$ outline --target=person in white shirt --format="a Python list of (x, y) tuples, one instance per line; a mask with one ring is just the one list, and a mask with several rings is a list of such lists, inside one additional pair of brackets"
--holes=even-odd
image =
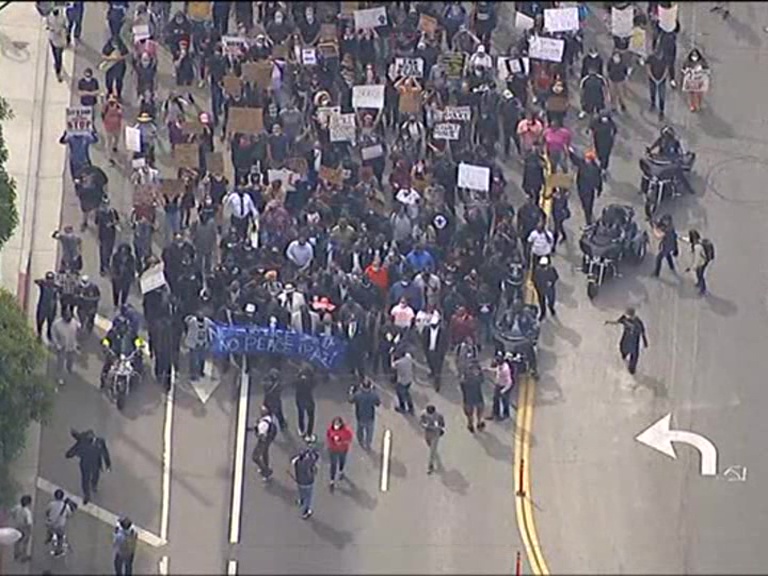
[(30, 541), (33, 523), (33, 517), (31, 509), (32, 499), (31, 495), (23, 495), (20, 499), (19, 503), (11, 509), (11, 518), (13, 526), (21, 533), (21, 537), (14, 545), (14, 560), (18, 562), (28, 562), (31, 558), (30, 553)]
[(498, 352), (492, 364), (495, 371), (495, 378), (493, 400), (492, 414), (491, 418), (497, 420), (503, 420), (509, 418), (510, 414), (510, 394), (514, 385), (514, 375), (510, 364), (504, 356), (504, 352)]
[(241, 190), (234, 190), (226, 196), (223, 204), (225, 213), (230, 215), (232, 225), (237, 232), (240, 238), (247, 239), (249, 224), (252, 221), (257, 222), (259, 218), (259, 213), (250, 196)]
[(402, 297), (396, 305), (391, 310), (390, 314), (396, 327), (403, 330), (408, 330), (412, 325), (415, 318), (415, 311), (409, 306), (405, 297)]
[(290, 261), (301, 271), (306, 270), (311, 264), (314, 257), (314, 249), (311, 243), (308, 242), (306, 236), (302, 234), (296, 239), (290, 242), (286, 250), (286, 258)]
[(539, 259), (544, 256), (550, 256), (554, 247), (554, 238), (552, 233), (546, 228), (543, 220), (538, 223), (536, 227), (529, 235), (527, 240), (530, 248), (530, 252), (533, 257), (534, 266), (538, 264)]
[(54, 556), (60, 556), (64, 554), (67, 548), (66, 541), (66, 526), (68, 518), (73, 514), (78, 506), (68, 497), (66, 497), (64, 491), (60, 489), (56, 489), (54, 493), (54, 499), (50, 501), (45, 510), (45, 518), (48, 535), (47, 541), (52, 541), (55, 535), (56, 541), (54, 551)]
[(61, 8), (55, 7), (46, 18), (46, 28), (48, 32), (49, 41), (54, 61), (54, 68), (58, 82), (62, 82), (63, 78), (62, 65), (63, 67), (63, 52), (67, 45), (67, 20)]

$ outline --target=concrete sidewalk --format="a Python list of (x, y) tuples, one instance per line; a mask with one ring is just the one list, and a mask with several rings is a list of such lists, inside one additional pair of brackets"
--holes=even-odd
[[(65, 123), (65, 110), (70, 100), (70, 82), (74, 56), (68, 49), (64, 56), (65, 82), (59, 83), (55, 78), (44, 22), (37, 12), (34, 3), (15, 2), (0, 11), (0, 95), (7, 100), (15, 117), (4, 123), (3, 133), (9, 153), (7, 168), (17, 185), (18, 229), (0, 254), (0, 285), (18, 296), (31, 318), (34, 314), (34, 307), (30, 305), (29, 280), (55, 268), (57, 246), (49, 233), (58, 226), (63, 190), (62, 174), (67, 150), (57, 142)], [(40, 426), (34, 423), (28, 431), (26, 450), (14, 465), (14, 476), (22, 491), (34, 495), (39, 456)], [(0, 574), (28, 572), (27, 566), (14, 565), (8, 558), (9, 566), (0, 566)]]

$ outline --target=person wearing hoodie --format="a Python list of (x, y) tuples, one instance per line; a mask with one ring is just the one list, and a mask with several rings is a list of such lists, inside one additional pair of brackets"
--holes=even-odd
[(337, 471), (339, 480), (343, 480), (345, 476), (344, 472), (348, 453), (353, 439), (353, 432), (345, 423), (342, 418), (337, 416), (333, 420), (327, 430), (326, 435), (326, 441), (330, 458), (330, 487), (331, 491), (335, 490)]

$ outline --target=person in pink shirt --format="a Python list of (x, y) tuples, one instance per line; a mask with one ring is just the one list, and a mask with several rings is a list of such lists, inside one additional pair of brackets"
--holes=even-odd
[(568, 168), (567, 160), (568, 154), (568, 149), (572, 140), (572, 134), (569, 128), (563, 126), (559, 120), (555, 119), (552, 124), (545, 129), (543, 136), (548, 157), (550, 161), (552, 172), (556, 172), (559, 167), (562, 172), (567, 172)]
[(521, 156), (525, 157), (529, 151), (533, 149), (534, 145), (540, 141), (544, 130), (543, 125), (533, 111), (528, 111), (524, 119), (519, 122), (517, 128), (517, 133), (519, 137), (522, 152)]

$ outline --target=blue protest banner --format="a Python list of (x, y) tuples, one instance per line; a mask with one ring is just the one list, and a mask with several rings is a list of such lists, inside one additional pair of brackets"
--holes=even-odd
[(289, 330), (283, 330), (257, 326), (231, 326), (215, 324), (212, 336), (212, 352), (219, 355), (228, 354), (248, 354), (263, 353), (278, 354), (288, 357), (307, 361), (327, 369), (339, 368), (343, 363), (347, 344), (342, 340), (334, 337), (312, 336)]

